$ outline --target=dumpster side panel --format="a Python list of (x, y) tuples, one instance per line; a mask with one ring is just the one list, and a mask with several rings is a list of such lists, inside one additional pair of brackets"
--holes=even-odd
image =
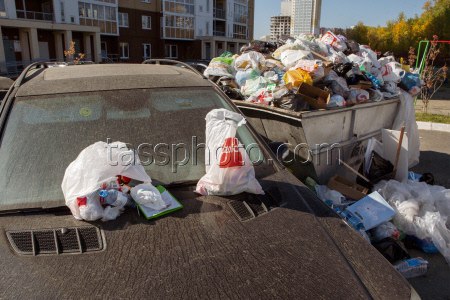
[(365, 108), (363, 106), (360, 110), (355, 110), (355, 115), (354, 134), (357, 136), (361, 136), (369, 134), (376, 130), (378, 131), (383, 128), (391, 129), (393, 125), (394, 120), (397, 113), (398, 102), (392, 102), (384, 104), (382, 101), (382, 105)]
[(290, 155), (283, 164), (297, 177), (302, 180), (309, 176), (323, 184), (327, 183), (330, 178), (335, 175), (345, 175), (350, 179), (356, 178), (354, 174), (350, 173), (339, 164), (339, 159), (344, 161), (358, 171), (362, 163), (368, 140), (373, 137), (381, 139), (381, 128), (391, 129), (398, 110), (400, 100), (396, 98), (379, 102), (363, 104), (336, 110), (323, 110), (297, 113), (289, 112), (284, 113), (280, 108), (263, 107), (259, 105), (235, 101), (236, 104), (249, 119), (249, 121), (268, 142), (278, 142), (289, 143)]

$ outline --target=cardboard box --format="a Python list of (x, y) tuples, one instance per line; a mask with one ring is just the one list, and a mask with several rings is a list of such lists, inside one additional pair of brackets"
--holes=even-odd
[(330, 93), (326, 91), (316, 87), (309, 85), (305, 83), (302, 83), (299, 88), (297, 92), (297, 94), (301, 95), (303, 100), (309, 104), (312, 107), (316, 109), (326, 109), (331, 97)]
[(355, 200), (359, 200), (363, 198), (367, 195), (368, 191), (368, 189), (364, 187), (339, 176), (335, 176), (330, 179), (328, 183), (328, 187), (333, 190), (335, 190), (347, 197)]
[(369, 89), (373, 87), (372, 83), (369, 81), (361, 81), (356, 85), (351, 85), (348, 87), (353, 88), (363, 89), (365, 90)]
[(329, 61), (327, 57), (325, 57), (318, 53), (313, 51), (311, 51), (312, 54), (315, 59), (319, 59), (323, 61), (323, 64), (325, 68), (331, 68), (333, 66), (333, 62)]

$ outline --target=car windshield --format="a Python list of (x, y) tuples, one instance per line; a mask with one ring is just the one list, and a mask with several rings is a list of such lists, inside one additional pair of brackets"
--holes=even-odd
[[(213, 88), (193, 88), (189, 90), (183, 89), (148, 89), (105, 91), (25, 97), (16, 98), (2, 134), (0, 145), (0, 210), (37, 207), (52, 207), (64, 205), (61, 184), (65, 170), (84, 148), (98, 141), (110, 142), (121, 141), (137, 151), (146, 171), (155, 182), (165, 184), (182, 181), (196, 181), (205, 174), (205, 148), (200, 146), (205, 140), (205, 116), (211, 110), (217, 108), (234, 109)], [(246, 125), (238, 129), (237, 137), (243, 145), (258, 145)], [(264, 162), (255, 167), (257, 177), (260, 178), (274, 172), (274, 168)], [(263, 155), (258, 150), (249, 152), (252, 161), (262, 160)]]

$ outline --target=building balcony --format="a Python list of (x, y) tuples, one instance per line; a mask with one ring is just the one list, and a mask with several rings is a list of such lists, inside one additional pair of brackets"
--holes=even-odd
[(216, 36), (225, 36), (226, 34), (226, 32), (222, 31), (213, 31), (213, 35)]
[(52, 13), (40, 12), (34, 11), (16, 10), (17, 18), (22, 19), (36, 20), (43, 21), (53, 22), (54, 21)]
[(222, 9), (216, 9), (216, 8), (213, 10), (214, 18), (218, 19), (222, 19), (225, 20), (226, 18), (226, 10)]

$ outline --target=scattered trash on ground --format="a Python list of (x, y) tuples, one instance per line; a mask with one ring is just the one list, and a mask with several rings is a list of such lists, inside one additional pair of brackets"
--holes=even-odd
[(425, 260), (421, 258), (412, 258), (403, 261), (394, 265), (394, 268), (398, 271), (406, 278), (412, 278), (424, 275), (426, 274), (428, 267), (428, 262)]

